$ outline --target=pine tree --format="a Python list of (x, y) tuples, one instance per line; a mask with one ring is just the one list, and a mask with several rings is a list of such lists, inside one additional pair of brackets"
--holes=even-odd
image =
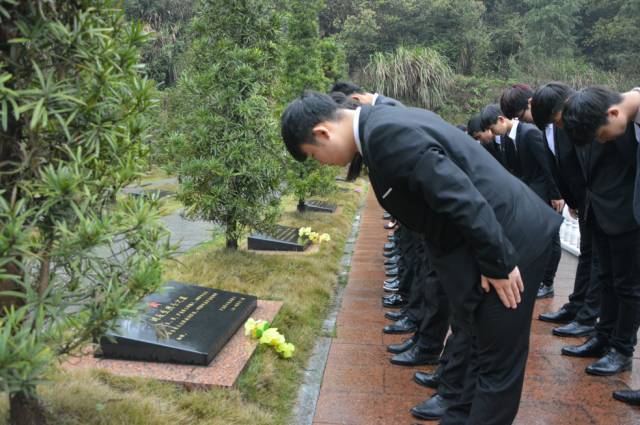
[(278, 215), (279, 198), (282, 188), (281, 172), (285, 154), (278, 140), (278, 129), (275, 111), (274, 92), (278, 88), (281, 69), (281, 60), (278, 48), (281, 41), (281, 23), (272, 2), (264, 0), (204, 0), (201, 4), (191, 25), (192, 41), (187, 53), (187, 64), (176, 89), (171, 95), (169, 103), (170, 133), (167, 137), (182, 184), (179, 197), (186, 207), (189, 216), (214, 222), (224, 226), (227, 248), (237, 249), (240, 236), (248, 229), (259, 229), (272, 223)]
[(140, 76), (139, 47), (148, 39), (140, 25), (127, 23), (117, 0), (101, 0), (68, 2), (0, 0), (0, 255), (0, 387), (10, 398), (10, 421), (14, 424), (42, 424), (46, 422), (43, 407), (37, 398), (37, 385), (45, 380), (58, 357), (73, 352), (101, 335), (123, 314), (132, 312), (141, 298), (157, 288), (161, 282), (161, 262), (168, 254), (153, 202), (116, 198), (117, 192), (135, 179), (144, 164), (148, 119), (146, 113), (156, 102), (154, 85)]

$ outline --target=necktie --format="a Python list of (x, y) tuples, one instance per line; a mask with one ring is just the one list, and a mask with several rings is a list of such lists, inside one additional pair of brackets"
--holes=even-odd
[(502, 138), (502, 144), (504, 148), (505, 158), (507, 169), (513, 174), (517, 176), (519, 168), (518, 165), (518, 160), (514, 141), (510, 137), (506, 136)]

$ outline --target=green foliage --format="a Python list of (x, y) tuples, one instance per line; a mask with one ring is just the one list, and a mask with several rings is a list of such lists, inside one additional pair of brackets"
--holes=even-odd
[(139, 299), (160, 285), (161, 262), (169, 253), (154, 203), (141, 200), (115, 201), (115, 194), (135, 179), (145, 162), (148, 123), (146, 112), (156, 104), (154, 85), (140, 75), (139, 48), (148, 38), (140, 24), (127, 24), (116, 0), (55, 3), (47, 1), (18, 2), (2, 0), (0, 4), (0, 114), (2, 122), (0, 136), (0, 292), (0, 390), (33, 398), (38, 383), (42, 382), (57, 357), (75, 350), (104, 333), (118, 316), (132, 312)]
[[(299, 95), (305, 90), (313, 90), (325, 92), (329, 89), (332, 82), (328, 77), (341, 77), (344, 69), (342, 52), (338, 43), (331, 39), (321, 42), (318, 27), (318, 14), (324, 3), (319, 0), (290, 0), (290, 11), (288, 20), (283, 85), (287, 95), (283, 98), (287, 101)], [(287, 184), (288, 190), (295, 194), (300, 203), (312, 196), (328, 194), (335, 188), (335, 170), (331, 168), (322, 166), (314, 160), (300, 163), (288, 157), (287, 162)]]
[(236, 248), (238, 239), (249, 228), (259, 228), (270, 225), (277, 217), (284, 155), (281, 145), (277, 140), (277, 123), (274, 116), (276, 105), (271, 99), (279, 83), (278, 78), (281, 68), (281, 57), (277, 47), (281, 41), (281, 24), (271, 2), (264, 0), (249, 0), (240, 2), (231, 0), (203, 0), (190, 29), (196, 35), (189, 49), (187, 66), (176, 88), (169, 97), (168, 117), (170, 121), (165, 143), (173, 157), (182, 183), (179, 199), (185, 204), (189, 216), (215, 222), (224, 225), (228, 247)]
[(196, 0), (124, 0), (124, 8), (129, 19), (143, 22), (147, 31), (152, 33), (154, 40), (142, 47), (142, 58), (147, 67), (147, 76), (166, 87), (174, 86), (180, 72), (180, 57), (186, 48), (188, 41), (187, 26), (193, 16)]
[(441, 106), (453, 82), (453, 71), (446, 62), (446, 59), (435, 50), (426, 48), (408, 48), (400, 46), (394, 53), (376, 53), (371, 62), (364, 68), (362, 80), (368, 87), (392, 97), (406, 100), (413, 104), (429, 109), (436, 109)]

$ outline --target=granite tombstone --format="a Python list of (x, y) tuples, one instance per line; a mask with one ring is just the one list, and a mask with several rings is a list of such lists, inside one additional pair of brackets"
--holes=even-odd
[(337, 210), (337, 205), (333, 203), (325, 202), (317, 200), (308, 200), (304, 202), (302, 208), (304, 211), (317, 212), (329, 213), (333, 213)]
[(160, 291), (146, 297), (143, 301), (145, 308), (140, 316), (130, 319), (123, 319), (118, 322), (115, 331), (109, 332), (101, 338), (98, 356), (110, 358), (202, 365), (208, 365), (229, 340), (244, 323), (257, 306), (257, 298), (253, 296), (192, 285), (171, 281)]
[(301, 242), (299, 238), (299, 228), (276, 225), (273, 232), (265, 233), (257, 233), (253, 234), (248, 237), (248, 249), (253, 250), (280, 251), (303, 251), (310, 245), (310, 241)]

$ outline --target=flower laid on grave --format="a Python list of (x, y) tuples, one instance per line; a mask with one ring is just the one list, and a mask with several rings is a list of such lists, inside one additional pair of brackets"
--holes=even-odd
[(294, 344), (286, 342), (285, 336), (278, 332), (278, 328), (271, 328), (269, 322), (262, 320), (255, 320), (250, 317), (244, 325), (245, 335), (258, 340), (260, 344), (267, 345), (273, 347), (280, 356), (284, 358), (291, 358), (295, 349)]
[(331, 241), (330, 235), (326, 233), (320, 234), (317, 232), (312, 231), (311, 227), (301, 227), (298, 232), (301, 242), (304, 243), (306, 239), (312, 242), (312, 243), (316, 243), (320, 244), (325, 241)]

